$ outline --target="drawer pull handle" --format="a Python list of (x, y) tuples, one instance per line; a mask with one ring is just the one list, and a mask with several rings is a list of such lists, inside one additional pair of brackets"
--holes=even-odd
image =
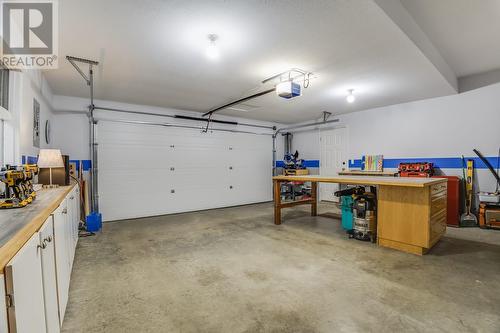
[(45, 239), (42, 243), (42, 244), (37, 245), (37, 248), (44, 249), (48, 246), (47, 245), (45, 241)]

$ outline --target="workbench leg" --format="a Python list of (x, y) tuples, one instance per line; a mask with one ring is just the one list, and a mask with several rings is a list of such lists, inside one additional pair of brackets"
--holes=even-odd
[(317, 216), (317, 194), (318, 196), (317, 189), (317, 182), (311, 182), (311, 197), (312, 201), (311, 206), (311, 216)]
[(274, 187), (274, 224), (276, 225), (280, 225), (281, 223), (281, 182), (276, 180), (275, 179), (273, 183)]

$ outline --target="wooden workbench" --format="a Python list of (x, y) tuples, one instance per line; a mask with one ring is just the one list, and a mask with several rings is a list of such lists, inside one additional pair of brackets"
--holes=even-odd
[(398, 174), (398, 172), (380, 171), (374, 171), (354, 170), (350, 170), (348, 171), (344, 171), (338, 172), (339, 175), (352, 176), (381, 176), (396, 177)]
[(37, 232), (46, 220), (64, 199), (75, 185), (63, 186), (51, 189), (44, 189), (37, 191), (37, 198), (30, 204), (22, 208), (0, 210), (0, 270), (3, 272), (4, 267), (32, 236), (36, 232)]
[[(279, 176), (273, 177), (274, 187), (274, 224), (281, 225), (281, 209), (293, 206), (307, 204), (311, 205), (311, 215), (315, 216), (317, 212), (317, 184), (322, 182), (354, 185), (377, 186), (377, 241), (378, 245), (421, 255), (426, 253), (441, 237), (446, 231), (447, 179), (441, 178), (404, 178), (356, 176), (309, 176)], [(311, 198), (299, 201), (282, 203), (280, 193), (281, 183), (291, 181), (311, 182)]]

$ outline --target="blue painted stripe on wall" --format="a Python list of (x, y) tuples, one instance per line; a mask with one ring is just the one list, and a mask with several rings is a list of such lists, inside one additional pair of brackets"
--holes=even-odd
[[(82, 166), (84, 171), (89, 171), (91, 168), (91, 161), (89, 160), (81, 160), (82, 162)], [(76, 165), (76, 170), (79, 171), (80, 160), (70, 160), (70, 163), (75, 163)]]
[(29, 164), (36, 164), (38, 159), (38, 157), (28, 156), (27, 157), (26, 163)]
[[(436, 168), (445, 169), (462, 169), (462, 161), (461, 157), (451, 157), (447, 158), (416, 158), (394, 159), (383, 159), (383, 168), (397, 168), (399, 164), (407, 162), (411, 163), (418, 162), (429, 162), (433, 163)], [(487, 169), (487, 166), (477, 157), (465, 157), (466, 160), (470, 159), (474, 160), (474, 167), (477, 169)], [(355, 159), (353, 162), (349, 159), (349, 168), (361, 168), (362, 164), (362, 159)], [(485, 157), (496, 169), (498, 159), (497, 157)]]
[(362, 160), (360, 159), (356, 159), (354, 160), (349, 160), (349, 168), (361, 168), (362, 164)]
[[(314, 168), (319, 168), (319, 160), (304, 160), (303, 166), (304, 165), (305, 167)], [(276, 161), (276, 167), (281, 167), (281, 168), (285, 166), (284, 161), (280, 160), (281, 161)]]
[(82, 160), (82, 166), (84, 171), (89, 171), (91, 168), (91, 160)]
[[(38, 159), (38, 157), (30, 156), (24, 156), (23, 154), (22, 159), (22, 164), (36, 164)], [(89, 171), (91, 168), (91, 161), (89, 160), (82, 160), (82, 164), (84, 172), (85, 171)], [(79, 168), (79, 164), (80, 160), (70, 160), (70, 162), (72, 162), (76, 163), (76, 167), (78, 171)]]

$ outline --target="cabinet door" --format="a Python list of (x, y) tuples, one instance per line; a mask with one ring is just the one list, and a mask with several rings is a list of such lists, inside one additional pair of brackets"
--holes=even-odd
[(7, 308), (6, 299), (5, 280), (5, 276), (2, 274), (0, 274), (0, 332), (8, 332)]
[(44, 294), (45, 313), (47, 333), (60, 333), (60, 326), (58, 305), (56, 276), (55, 255), (54, 239), (53, 216), (50, 216), (39, 231), (40, 243), (43, 247), (41, 259), (42, 265), (43, 288)]
[(78, 205), (79, 199), (78, 188), (75, 187), (68, 196), (68, 220), (69, 224), (68, 229), (69, 227), (71, 237), (70, 240), (70, 249), (71, 267), (74, 258), (76, 245), (78, 238), (78, 224), (79, 220)]
[(78, 235), (79, 231), (78, 229), (80, 222), (80, 191), (78, 187), (75, 187), (74, 194), (74, 224), (73, 228), (74, 232), (74, 243), (75, 249), (78, 242)]
[(8, 309), (9, 325), (10, 332), (23, 333), (45, 333), (46, 329), (43, 288), (41, 262), (41, 249), (39, 241), (39, 234), (35, 233), (30, 239), (8, 264), (5, 269), (6, 279), (6, 289), (7, 293), (10, 297), (10, 305)]
[(59, 314), (60, 324), (62, 325), (63, 320), (68, 298), (69, 284), (70, 272), (69, 255), (68, 242), (67, 240), (69, 235), (68, 232), (66, 220), (66, 200), (64, 200), (58, 208), (53, 212), (54, 226), (54, 238), (55, 254), (56, 272), (57, 288), (58, 292)]
[(71, 272), (73, 258), (74, 254), (73, 238), (72, 227), (73, 205), (73, 202), (74, 198), (72, 192), (67, 196), (66, 201), (66, 212), (65, 216), (66, 220), (67, 247), (69, 260), (69, 269)]

